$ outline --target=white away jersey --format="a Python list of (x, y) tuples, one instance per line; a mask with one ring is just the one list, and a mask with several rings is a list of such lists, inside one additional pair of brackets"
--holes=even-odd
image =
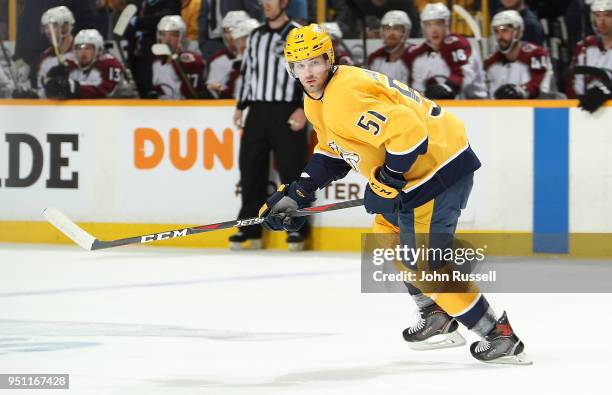
[(128, 84), (124, 77), (125, 73), (122, 64), (112, 55), (107, 53), (100, 55), (93, 65), (85, 69), (80, 68), (73, 62), (69, 63), (71, 70), (69, 76), (72, 80), (78, 81), (80, 85), (79, 98), (88, 99), (93, 99), (113, 97), (116, 89), (120, 84)]
[(409, 84), (410, 49), (415, 46), (412, 44), (408, 44), (401, 56), (396, 61), (390, 61), (388, 52), (386, 51), (384, 47), (380, 48), (371, 54), (368, 58), (368, 69), (378, 72), (387, 76), (391, 80), (397, 80), (405, 84)]
[[(42, 54), (39, 61), (37, 77), (38, 89), (38, 94), (40, 98), (46, 98), (44, 87), (44, 82), (48, 73), (51, 69), (59, 64), (55, 55), (54, 51), (52, 47), (51, 47), (46, 50)], [(67, 52), (60, 55), (60, 59), (65, 63), (71, 62), (75, 61), (74, 54), (71, 47)]]
[[(571, 66), (590, 66), (600, 68), (606, 70), (608, 74), (612, 77), (612, 49), (605, 49), (601, 40), (597, 35), (591, 35), (576, 44), (575, 55)], [(573, 80), (569, 96), (582, 95), (588, 89), (597, 83), (595, 78), (588, 76), (580, 75), (576, 75)]]
[[(160, 57), (156, 57), (153, 63), (153, 84), (158, 93), (160, 99), (178, 100), (188, 98), (192, 98), (189, 88), (183, 81), (180, 75), (180, 71), (175, 67), (174, 63), (165, 56)], [(200, 92), (204, 84), (206, 67), (202, 58), (194, 52), (185, 50), (181, 52), (177, 59), (192, 87), (196, 92)]]
[(523, 87), (528, 93), (530, 98), (535, 98), (541, 93), (550, 93), (553, 79), (553, 72), (551, 63), (547, 52), (543, 47), (527, 42), (521, 42), (519, 55), (517, 60), (510, 62), (506, 58), (500, 51), (496, 52), (485, 61), (485, 68), (489, 91), (490, 96), (493, 97), (498, 88), (507, 84), (512, 84)]
[(443, 83), (447, 80), (456, 86), (460, 88), (458, 98), (470, 98), (481, 99), (487, 96), (483, 67), (479, 57), (474, 54), (468, 40), (462, 36), (450, 34), (443, 41), (437, 52), (426, 42), (417, 47), (410, 48), (410, 86), (423, 93), (429, 85)]

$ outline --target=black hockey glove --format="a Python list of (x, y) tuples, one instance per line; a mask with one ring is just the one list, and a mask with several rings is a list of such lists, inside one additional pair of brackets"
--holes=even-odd
[(48, 80), (44, 86), (46, 97), (54, 99), (73, 99), (79, 97), (80, 89), (80, 85), (77, 81), (64, 77), (57, 78), (53, 78)]
[(402, 178), (395, 177), (387, 171), (384, 166), (373, 168), (364, 194), (364, 207), (368, 213), (387, 214), (396, 213), (400, 207), (400, 197), (401, 189), (406, 185), (406, 181)]
[(67, 66), (63, 64), (59, 64), (51, 68), (48, 72), (46, 76), (47, 79), (60, 78), (68, 78), (70, 70), (69, 70), (68, 66)]
[(528, 94), (526, 90), (520, 86), (513, 84), (504, 84), (497, 89), (494, 93), (494, 98), (499, 100), (508, 99), (528, 99)]
[(292, 217), (291, 213), (299, 209), (310, 206), (315, 200), (314, 194), (308, 193), (301, 189), (298, 183), (295, 181), (290, 184), (282, 184), (278, 189), (267, 201), (261, 208), (259, 212), (259, 217), (264, 218), (263, 226), (267, 229), (278, 231), (282, 230), (291, 231), (298, 231), (307, 221), (307, 217)]
[(597, 85), (587, 90), (585, 94), (579, 97), (579, 107), (588, 112), (593, 113), (599, 109), (606, 101), (612, 99), (612, 92), (606, 87), (602, 85)]
[(447, 81), (446, 83), (437, 84), (428, 86), (425, 91), (425, 97), (432, 99), (455, 99), (456, 95), (457, 95), (458, 89), (455, 85)]
[(39, 97), (36, 91), (30, 90), (17, 89), (12, 92), (12, 98), (17, 99), (38, 99)]
[(204, 89), (198, 92), (197, 93), (198, 96), (197, 99), (204, 100), (211, 99), (215, 99), (215, 98), (210, 92), (208, 89), (204, 88)]

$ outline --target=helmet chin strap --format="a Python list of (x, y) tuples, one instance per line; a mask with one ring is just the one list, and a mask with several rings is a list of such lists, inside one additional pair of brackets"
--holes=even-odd
[(515, 32), (513, 32), (512, 40), (509, 45), (505, 50), (500, 47), (498, 43), (498, 48), (501, 53), (505, 55), (511, 52), (518, 43), (520, 40), (520, 38), (517, 38), (515, 34)]
[(79, 63), (78, 64), (79, 69), (83, 71), (87, 71), (87, 70), (91, 69), (95, 62), (95, 59), (88, 64), (89, 65), (83, 66)]
[(73, 53), (75, 58), (75, 62), (78, 68), (82, 71), (86, 71), (90, 69), (94, 65), (98, 58), (98, 56), (102, 51), (99, 52), (98, 48), (94, 46), (94, 55), (92, 59), (87, 65), (83, 66), (81, 64), (78, 58), (76, 51), (76, 46), (74, 46)]
[(595, 33), (595, 34), (599, 39), (612, 38), (612, 31), (607, 34), (604, 34), (600, 33), (598, 29), (594, 25), (593, 29)]
[(396, 46), (390, 49), (389, 49), (385, 47), (385, 53), (386, 51), (389, 55), (390, 54), (394, 52), (404, 45), (407, 38), (405, 34), (400, 41)]
[(77, 58), (76, 61), (78, 68), (82, 71), (86, 71), (92, 68), (95, 63), (96, 63), (98, 55), (97, 50), (93, 58), (90, 63), (84, 66), (83, 67)]

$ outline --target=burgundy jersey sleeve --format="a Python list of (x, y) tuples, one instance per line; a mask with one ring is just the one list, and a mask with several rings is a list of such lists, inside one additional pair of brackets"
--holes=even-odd
[(80, 98), (87, 99), (105, 98), (109, 96), (123, 77), (124, 71), (123, 67), (119, 61), (110, 54), (103, 54), (97, 60), (93, 67), (100, 73), (100, 79), (97, 85), (80, 85)]
[[(182, 51), (179, 57), (180, 64), (187, 78), (195, 92), (201, 92), (204, 88), (206, 73), (206, 65), (203, 59), (197, 53), (190, 51)], [(192, 97), (188, 86), (186, 86), (184, 81), (181, 81), (181, 92), (184, 97), (188, 98)], [(178, 76), (180, 76), (180, 70), (175, 70)]]
[(76, 62), (70, 59), (66, 59), (65, 62), (66, 66), (67, 66), (69, 71), (70, 71), (74, 70), (78, 68), (78, 66)]
[(529, 70), (530, 77), (529, 82), (522, 86), (529, 94), (530, 99), (536, 97), (540, 92), (540, 86), (550, 66), (550, 63), (547, 51), (542, 47), (531, 43), (527, 43), (522, 46), (519, 56), (519, 61), (520, 61), (526, 64)]
[(241, 61), (234, 61), (228, 79), (225, 90), (221, 91), (219, 97), (223, 99), (229, 99), (234, 98), (234, 94), (236, 86), (237, 81), (240, 76), (241, 67)]
[[(585, 59), (587, 48), (590, 46), (594, 46), (598, 45), (598, 38), (594, 35), (590, 35), (592, 36), (587, 36), (584, 40), (580, 41), (576, 44), (573, 57), (570, 66), (570, 70), (577, 66), (586, 65)], [(588, 83), (592, 81), (592, 76), (578, 76), (574, 75), (567, 83), (566, 91), (568, 98), (575, 98), (579, 95), (576, 91), (576, 79), (581, 77), (584, 90)]]
[(464, 80), (464, 73), (462, 67), (467, 64), (472, 53), (471, 45), (467, 39), (459, 35), (451, 34), (445, 38), (440, 48), (440, 54), (450, 69), (450, 74), (447, 80), (458, 87), (462, 87)]
[(426, 54), (428, 51), (428, 46), (425, 42), (418, 46), (416, 45), (410, 45), (407, 50), (402, 56), (402, 58), (408, 69), (409, 81), (410, 86), (414, 85), (414, 63), (416, 59), (422, 55)]
[(585, 41), (587, 40), (582, 40), (577, 43), (574, 50), (573, 54), (574, 54), (572, 58), (570, 67), (574, 67), (580, 64), (580, 59), (582, 54), (583, 56), (587, 46), (587, 45)]
[(411, 69), (413, 63), (417, 48), (416, 45), (409, 43), (408, 42), (404, 51), (401, 56), (401, 59), (407, 68), (409, 73), (409, 83), (410, 79)]

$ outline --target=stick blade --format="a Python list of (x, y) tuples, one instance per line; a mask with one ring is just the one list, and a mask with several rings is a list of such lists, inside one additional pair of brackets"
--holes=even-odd
[(137, 13), (137, 9), (136, 5), (132, 4), (128, 4), (121, 13), (113, 30), (113, 33), (117, 35), (122, 37), (124, 35), (128, 25), (132, 17)]
[(478, 24), (469, 12), (464, 8), (457, 4), (453, 4), (452, 10), (458, 14), (461, 18), (465, 20), (473, 34), (476, 40), (482, 40), (482, 35), (481, 30)]
[(167, 44), (161, 43), (157, 43), (152, 45), (151, 49), (153, 54), (157, 56), (171, 56), (172, 54), (171, 50), (170, 49)]
[(86, 250), (92, 250), (92, 247), (96, 239), (73, 222), (66, 216), (57, 209), (50, 206), (43, 211), (43, 216), (46, 220), (81, 247)]

